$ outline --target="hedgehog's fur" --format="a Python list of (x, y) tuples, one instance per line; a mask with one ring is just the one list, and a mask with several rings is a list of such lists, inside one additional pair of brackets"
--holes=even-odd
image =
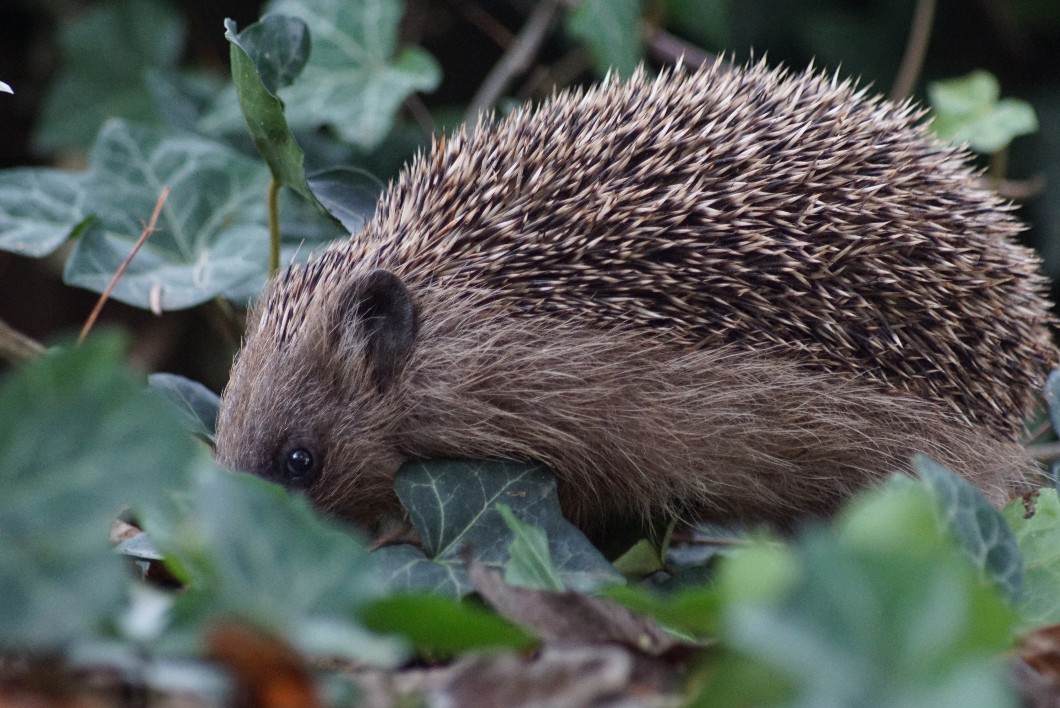
[[(735, 70), (720, 63), (692, 72), (617, 80), (457, 132), (415, 161), (381, 199), (375, 216), (362, 232), (278, 278), (253, 314), (247, 338), (224, 396), (218, 434), (220, 460), (283, 481), (283, 454), (301, 445), (324, 463), (308, 491), (325, 509), (366, 522), (395, 507), (390, 482), (400, 462), (413, 456), (530, 457), (556, 470), (565, 510), (586, 526), (634, 513), (784, 519), (798, 512), (827, 511), (848, 492), (926, 452), (958, 468), (996, 498), (1033, 467), (1016, 440), (1037, 389), (1054, 359), (1036, 256), (1011, 240), (1022, 228), (999, 198), (979, 187), (965, 153), (932, 139), (912, 104), (894, 105), (813, 71), (793, 76), (757, 64)], [(383, 319), (364, 295), (378, 268), (397, 276), (386, 281), (411, 298), (415, 319)]]

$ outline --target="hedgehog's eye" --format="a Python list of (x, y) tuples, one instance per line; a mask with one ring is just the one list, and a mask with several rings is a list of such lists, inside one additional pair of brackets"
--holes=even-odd
[(316, 459), (311, 451), (302, 447), (288, 450), (284, 455), (283, 468), (286, 483), (291, 486), (300, 487), (307, 487), (312, 483), (320, 469), (320, 461)]

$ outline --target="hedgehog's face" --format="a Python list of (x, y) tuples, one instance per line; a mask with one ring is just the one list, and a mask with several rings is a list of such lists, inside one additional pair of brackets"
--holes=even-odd
[(249, 334), (223, 394), (217, 432), (217, 458), (224, 466), (246, 471), (304, 492), (325, 510), (359, 523), (371, 523), (397, 508), (391, 481), (403, 458), (396, 449), (395, 433), (406, 407), (400, 388), (401, 374), (416, 336), (416, 318), (410, 295), (399, 279), (388, 272), (377, 270), (355, 278), (337, 299), (318, 298), (297, 316), (304, 318), (296, 337), (281, 343), (266, 329)]

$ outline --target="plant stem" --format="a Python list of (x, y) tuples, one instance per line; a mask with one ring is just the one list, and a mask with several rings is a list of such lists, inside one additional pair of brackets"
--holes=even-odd
[(544, 39), (548, 29), (559, 6), (559, 0), (541, 0), (535, 7), (523, 28), (497, 64), (491, 70), (471, 102), (465, 114), (466, 119), (470, 122), (474, 122), (482, 112), (492, 107), (516, 74), (525, 70)]
[(36, 358), (45, 353), (45, 348), (39, 343), (11, 327), (0, 319), (0, 357), (9, 363), (16, 364)]
[(1008, 148), (1003, 148), (995, 152), (990, 155), (990, 161), (987, 173), (991, 180), (999, 182), (1004, 179), (1007, 171), (1008, 155)]
[(893, 101), (901, 101), (913, 93), (921, 72), (929, 43), (936, 10), (937, 0), (917, 0), (909, 36), (903, 57), (890, 96)]
[(269, 183), (268, 194), (268, 211), (269, 241), (270, 247), (268, 272), (270, 277), (275, 276), (279, 270), (280, 256), (280, 242), (279, 209), (278, 201), (280, 185), (274, 177)]
[(157, 230), (157, 221), (170, 192), (169, 186), (163, 186), (157, 200), (149, 221), (144, 227), (137, 241), (126, 258), (119, 266), (88, 317), (79, 335), (78, 344), (83, 342), (93, 327), (119, 279), (124, 273), (131, 261), (142, 247), (150, 235)]

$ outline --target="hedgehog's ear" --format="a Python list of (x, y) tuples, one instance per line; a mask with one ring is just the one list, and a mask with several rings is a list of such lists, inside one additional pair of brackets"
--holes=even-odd
[(401, 369), (413, 345), (417, 326), (415, 309), (408, 289), (398, 276), (386, 270), (376, 269), (358, 278), (348, 286), (339, 304), (336, 327), (340, 342), (349, 341), (349, 334), (365, 340), (365, 355), (380, 388), (389, 387)]

